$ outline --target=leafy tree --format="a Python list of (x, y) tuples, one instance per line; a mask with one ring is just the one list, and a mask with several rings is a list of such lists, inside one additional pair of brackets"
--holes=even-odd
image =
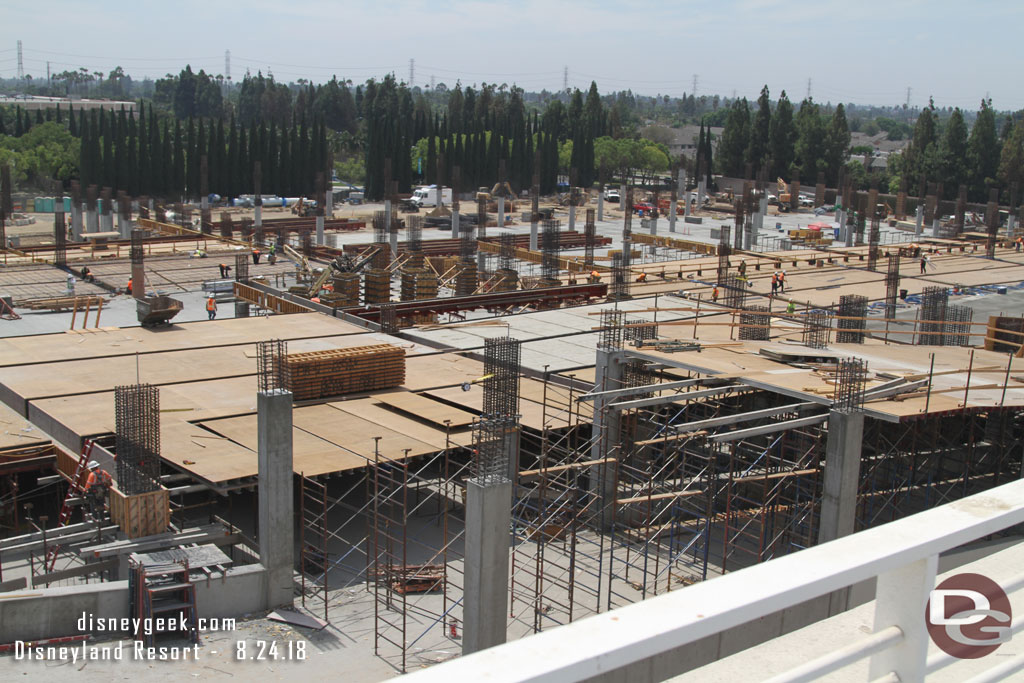
[(1013, 183), (1017, 184), (1019, 198), (1020, 188), (1024, 188), (1024, 118), (1014, 124), (1007, 140), (1002, 149), (998, 173), (998, 178), (1005, 188), (1010, 188)]
[(759, 171), (768, 156), (770, 148), (771, 112), (769, 90), (766, 84), (762, 89), (758, 101), (758, 110), (754, 118), (750, 131), (749, 141), (747, 145), (745, 156), (746, 161), (752, 164), (755, 172)]
[[(824, 123), (821, 118), (818, 105), (810, 98), (806, 98), (802, 103), (795, 119), (795, 124), (797, 131), (796, 154), (796, 161), (798, 174), (802, 183), (814, 183), (817, 179), (817, 172), (823, 169), (823, 159), (825, 152), (825, 140), (826, 132)], [(789, 182), (794, 178), (783, 178)]]
[(772, 160), (771, 178), (780, 177), (787, 178), (791, 177), (791, 167), (795, 158), (795, 146), (797, 135), (793, 120), (793, 107), (785, 91), (782, 91), (771, 123), (769, 137), (769, 154)]
[(988, 199), (987, 187), (996, 180), (1000, 157), (1000, 151), (997, 137), (994, 112), (991, 107), (991, 100), (983, 100), (969, 138), (967, 154), (969, 165), (969, 192), (973, 201), (982, 202)]
[(851, 137), (845, 113), (845, 108), (841, 102), (834, 110), (824, 142), (824, 151), (823, 158), (824, 168), (818, 170), (824, 170), (827, 185), (832, 186), (838, 184), (839, 169), (845, 164), (848, 157)]
[(960, 109), (955, 108), (946, 126), (939, 149), (939, 178), (943, 184), (945, 197), (949, 199), (955, 197), (958, 192), (959, 185), (965, 182), (967, 178), (967, 160), (968, 136), (967, 127)]
[(735, 100), (730, 110), (718, 149), (718, 165), (722, 173), (728, 176), (742, 177), (744, 173), (745, 152), (750, 136), (750, 114), (747, 99)]

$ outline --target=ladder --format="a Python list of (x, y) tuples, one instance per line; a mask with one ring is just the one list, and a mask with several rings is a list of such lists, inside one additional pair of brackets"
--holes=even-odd
[(176, 623), (174, 616), (183, 613), (189, 640), (196, 645), (200, 642), (195, 587), (191, 580), (187, 558), (167, 563), (151, 564), (138, 563), (132, 566), (130, 577), (130, 593), (133, 606), (132, 612), (139, 626), (134, 634), (135, 639), (143, 641), (146, 647), (152, 647), (156, 636), (162, 634), (185, 635), (176, 629), (157, 633), (154, 628), (143, 629), (143, 624), (156, 625), (158, 617), (165, 619), (165, 623)]
[[(71, 478), (58, 518), (58, 528), (67, 525), (72, 513), (71, 499), (84, 494), (83, 474), (87, 471), (87, 465), (91, 457), (95, 443), (93, 439), (87, 439), (79, 456), (74, 474)], [(54, 543), (48, 550), (44, 566), (48, 572), (52, 572), (61, 547), (59, 543)]]
[(11, 306), (4, 300), (0, 298), (0, 318), (7, 320), (17, 320), (21, 319), (21, 316), (15, 312)]

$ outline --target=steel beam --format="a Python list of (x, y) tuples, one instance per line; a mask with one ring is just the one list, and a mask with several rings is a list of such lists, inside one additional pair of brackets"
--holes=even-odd
[(775, 423), (747, 429), (734, 431), (709, 437), (709, 440), (722, 443), (791, 429), (819, 424), (828, 420), (828, 413), (819, 415)]
[(604, 391), (592, 392), (577, 397), (576, 401), (591, 401), (599, 398), (608, 399), (620, 396), (634, 395), (661, 390), (667, 390), (695, 385), (708, 381), (705, 379), (691, 379), (685, 380), (620, 389)]
[(766, 418), (785, 413), (801, 411), (818, 404), (808, 402), (791, 404), (774, 408), (752, 411), (744, 413), (681, 424), (670, 425), (670, 428), (680, 433), (665, 437), (639, 441), (635, 445), (640, 446), (678, 440), (684, 438), (687, 433), (713, 427), (735, 424), (751, 420)]
[(686, 401), (713, 396), (720, 394), (746, 390), (748, 388), (741, 384), (737, 384), (718, 388), (673, 394), (665, 396), (647, 398), (608, 404), (609, 409), (626, 410), (648, 406), (681, 401)]

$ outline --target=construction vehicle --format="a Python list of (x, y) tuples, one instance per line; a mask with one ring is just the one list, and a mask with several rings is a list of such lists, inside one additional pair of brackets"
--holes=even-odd
[[(328, 263), (328, 267), (311, 270), (307, 260), (302, 258), (305, 270), (305, 279), (312, 281), (307, 285), (301, 283), (289, 288), (289, 292), (305, 298), (312, 298), (318, 295), (328, 280), (336, 274), (345, 273), (357, 273), (373, 260), (381, 248), (373, 246), (362, 253), (357, 260), (344, 253)], [(286, 246), (289, 251), (299, 255), (294, 250)]]
[(791, 204), (791, 196), (788, 185), (780, 176), (777, 179), (778, 205), (779, 212), (789, 212)]
[[(417, 187), (413, 193), (411, 199), (418, 207), (433, 207), (438, 205), (439, 191), (436, 185)], [(450, 205), (452, 202), (452, 192), (451, 188), (445, 187), (440, 188), (440, 197), (441, 203)]]
[(304, 198), (300, 198), (291, 208), (291, 213), (300, 217), (305, 217), (314, 216), (316, 209), (315, 202), (308, 201)]

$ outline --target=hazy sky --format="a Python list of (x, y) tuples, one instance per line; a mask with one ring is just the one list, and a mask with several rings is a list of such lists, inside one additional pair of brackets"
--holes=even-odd
[(794, 101), (810, 92), (816, 101), (903, 104), (911, 87), (910, 105), (924, 105), (931, 94), (937, 105), (976, 109), (987, 93), (997, 109), (1024, 109), (1024, 52), (1017, 44), (1024, 29), (1024, 4), (1018, 0), (893, 0), (817, 0), (810, 2), (755, 0), (624, 2), (565, 0), (506, 2), (479, 0), (346, 2), (323, 0), (248, 0), (233, 2), (185, 0), (25, 1), (0, 0), (0, 77), (17, 75), (17, 41), (22, 39), (25, 73), (45, 78), (48, 60), (52, 72), (82, 67), (106, 73), (118, 64), (135, 78), (178, 72), (187, 63), (218, 75), (225, 72), (225, 50), (231, 50), (231, 77), (238, 82), (248, 69), (270, 71), (280, 80), (346, 78), (358, 82), (393, 71), (402, 81), (409, 78), (411, 58), (415, 60), (414, 83), (515, 83), (528, 90), (561, 89), (566, 66), (569, 85), (585, 89), (593, 79), (602, 93), (629, 88), (639, 93), (679, 95), (692, 92), (695, 73), (698, 94), (755, 96), (766, 83), (774, 99), (783, 88)]

